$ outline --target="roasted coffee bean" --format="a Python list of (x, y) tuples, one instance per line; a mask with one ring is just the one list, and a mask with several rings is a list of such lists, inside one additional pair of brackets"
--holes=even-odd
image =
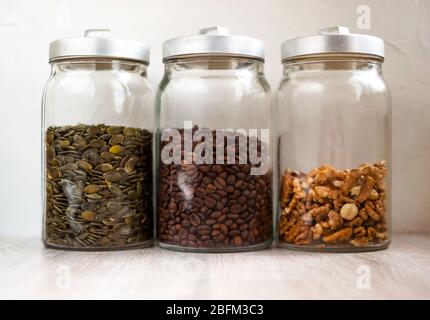
[(198, 225), (199, 225), (201, 221), (200, 217), (196, 214), (191, 214), (189, 220), (190, 218), (190, 222), (194, 227), (198, 227)]
[(242, 238), (239, 236), (235, 236), (233, 240), (235, 246), (242, 246)]
[(197, 229), (197, 230), (200, 235), (205, 235), (209, 234), (211, 230), (210, 226), (206, 225), (200, 225)]
[[(264, 175), (251, 175), (251, 164), (213, 164), (189, 165), (165, 164), (161, 161), (160, 168), (158, 231), (161, 243), (194, 248), (216, 248), (221, 249), (238, 248), (261, 244), (270, 241), (272, 231), (271, 172)], [(216, 161), (216, 146), (214, 146), (214, 162)], [(161, 150), (165, 145), (169, 142), (161, 142)], [(238, 154), (238, 145), (234, 151)], [(179, 228), (171, 228), (177, 224)], [(258, 145), (261, 149), (261, 144), (259, 140)], [(179, 130), (182, 135), (184, 130)]]
[(226, 183), (224, 179), (221, 177), (219, 176), (215, 178), (214, 184), (218, 189), (222, 190), (226, 187)]
[(227, 183), (230, 185), (234, 185), (234, 184), (236, 180), (236, 179), (235, 175), (231, 174), (230, 174), (227, 179)]
[(185, 228), (181, 228), (179, 232), (178, 233), (179, 239), (182, 240), (186, 239), (188, 235), (188, 230)]
[[(153, 238), (152, 193), (152, 133), (146, 130), (116, 126), (96, 125), (92, 126), (79, 125), (75, 126), (49, 127), (46, 133), (46, 184), (45, 241), (47, 245), (64, 248), (90, 249), (123, 247), (129, 245), (137, 245)], [(129, 141), (127, 146), (122, 143), (125, 138), (136, 139)]]
[(216, 202), (217, 203), (215, 198), (210, 196), (209, 196), (205, 197), (205, 198), (204, 202), (207, 207), (212, 209), (213, 208), (216, 206)]

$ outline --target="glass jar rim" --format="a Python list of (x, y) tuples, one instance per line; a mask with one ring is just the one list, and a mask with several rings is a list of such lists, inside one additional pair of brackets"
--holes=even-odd
[(288, 64), (305, 62), (309, 62), (313, 61), (318, 62), (325, 60), (335, 61), (337, 60), (341, 61), (350, 60), (350, 61), (357, 60), (357, 61), (368, 60), (373, 62), (382, 63), (386, 60), (382, 57), (377, 55), (366, 54), (352, 53), (319, 53), (317, 54), (313, 54), (297, 56), (289, 58), (282, 59), (282, 64)]
[(59, 57), (54, 59), (50, 59), (49, 63), (52, 64), (59, 63), (63, 63), (67, 62), (72, 63), (76, 62), (82, 63), (86, 62), (101, 63), (108, 63), (112, 62), (129, 63), (138, 64), (146, 66), (150, 65), (149, 64), (149, 62), (138, 60), (128, 59), (122, 58), (124, 57), (106, 56), (90, 56), (86, 55), (84, 56), (75, 56)]
[(202, 58), (211, 58), (234, 59), (251, 60), (264, 63), (264, 59), (255, 56), (239, 54), (219, 53), (196, 53), (192, 54), (186, 54), (167, 57), (163, 59), (163, 63), (168, 63), (178, 61), (183, 61), (189, 59), (193, 59), (191, 60)]

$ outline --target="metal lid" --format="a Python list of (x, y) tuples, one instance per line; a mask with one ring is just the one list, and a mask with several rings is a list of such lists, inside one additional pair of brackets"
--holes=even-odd
[(97, 58), (102, 57), (138, 61), (149, 65), (149, 46), (141, 42), (124, 39), (116, 39), (104, 37), (97, 37), (91, 36), (92, 33), (99, 32), (109, 32), (109, 29), (87, 29), (84, 33), (84, 37), (64, 38), (56, 40), (50, 43), (49, 54), (49, 61), (51, 62), (56, 60), (85, 57), (92, 57)]
[(361, 34), (351, 34), (347, 27), (337, 26), (320, 30), (318, 35), (297, 38), (288, 40), (283, 43), (281, 47), (281, 53), (282, 61), (307, 55), (341, 53), (346, 53), (372, 55), (382, 58), (384, 58), (384, 41), (380, 38), (373, 36)]
[(258, 39), (249, 37), (229, 35), (229, 32), (227, 28), (219, 27), (201, 28), (198, 35), (178, 37), (165, 41), (163, 45), (163, 61), (176, 57), (192, 55), (210, 54), (217, 55), (228, 55), (243, 56), (253, 58), (264, 61), (265, 54), (264, 47), (264, 43)]

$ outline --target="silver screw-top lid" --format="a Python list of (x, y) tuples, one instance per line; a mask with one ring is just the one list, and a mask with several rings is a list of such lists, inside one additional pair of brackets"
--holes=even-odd
[(229, 35), (228, 28), (218, 27), (201, 28), (198, 35), (178, 37), (165, 41), (163, 45), (163, 60), (167, 60), (174, 57), (177, 58), (182, 56), (197, 55), (224, 55), (243, 56), (253, 58), (264, 61), (265, 54), (264, 47), (264, 43), (258, 39), (249, 37)]
[(384, 41), (380, 38), (374, 36), (361, 34), (350, 34), (348, 27), (339, 26), (321, 29), (317, 35), (297, 38), (288, 40), (283, 43), (281, 47), (281, 54), (282, 60), (286, 60), (308, 55), (321, 54), (360, 54), (377, 56), (382, 59), (384, 58)]
[(49, 54), (49, 61), (75, 58), (90, 57), (96, 58), (103, 57), (115, 59), (130, 60), (141, 62), (149, 65), (149, 46), (143, 43), (136, 41), (124, 39), (117, 39), (97, 36), (92, 36), (93, 33), (100, 32), (109, 32), (109, 29), (87, 29), (84, 33), (84, 37), (64, 38), (56, 40), (50, 43)]

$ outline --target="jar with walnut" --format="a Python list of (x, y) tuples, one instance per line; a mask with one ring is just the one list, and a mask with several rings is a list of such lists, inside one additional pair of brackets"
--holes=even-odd
[(283, 77), (277, 94), (276, 129), (278, 168), (278, 216), (277, 239), (280, 246), (298, 250), (339, 252), (368, 251), (386, 248), (390, 242), (390, 185), (391, 147), (390, 116), (391, 112), (389, 91), (382, 75), (382, 64), (384, 60), (384, 43), (382, 39), (368, 35), (350, 34), (347, 27), (334, 27), (319, 31), (319, 35), (288, 40), (282, 46)]

